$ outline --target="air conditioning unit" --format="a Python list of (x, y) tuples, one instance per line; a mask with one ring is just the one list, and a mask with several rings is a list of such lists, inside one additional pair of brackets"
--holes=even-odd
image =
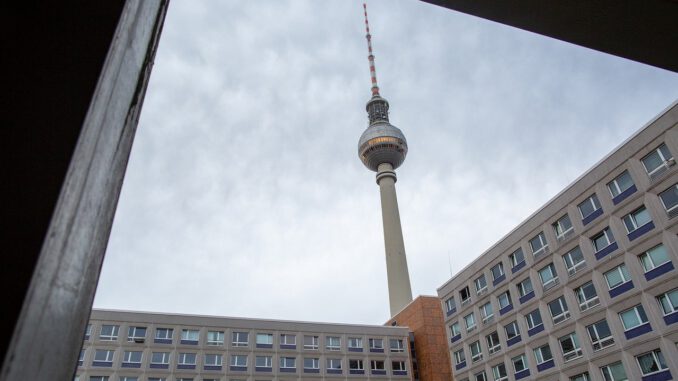
[(145, 338), (134, 338), (134, 342), (137, 343), (143, 343), (145, 342)]

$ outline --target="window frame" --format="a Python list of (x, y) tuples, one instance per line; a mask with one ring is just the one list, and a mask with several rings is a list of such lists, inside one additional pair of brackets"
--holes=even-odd
[[(520, 329), (516, 319), (514, 321), (507, 323), (509, 324), (504, 325), (504, 330), (506, 335), (507, 341), (512, 339), (521, 335)], [(514, 328), (514, 335), (511, 336), (509, 333), (508, 327), (510, 327), (510, 326)]]
[[(533, 350), (533, 354), (535, 358), (537, 365), (540, 365), (552, 360), (553, 360), (553, 354), (550, 348), (550, 346), (548, 342), (534, 349)], [(544, 349), (546, 349), (548, 357), (544, 355)]]
[[(511, 361), (514, 369), (514, 374), (516, 374), (530, 368), (527, 362), (527, 358), (524, 353), (521, 354), (510, 359), (512, 360)], [(520, 359), (519, 360), (522, 364), (522, 369), (518, 370), (516, 366), (516, 359)]]
[[(564, 239), (574, 232), (574, 227), (572, 223), (568, 213), (566, 213), (555, 221), (552, 225), (555, 235), (556, 235), (556, 239), (560, 241)], [(566, 223), (561, 223), (566, 220), (569, 224), (569, 228), (565, 228)]]
[[(339, 336), (326, 336), (325, 339), (325, 346), (326, 350), (331, 351), (339, 351), (341, 348), (341, 337)], [(332, 342), (336, 341), (336, 345)]]
[[(583, 355), (583, 351), (579, 342), (577, 334), (574, 331), (570, 333), (560, 337), (558, 339), (559, 344), (563, 357), (565, 363), (569, 362), (582, 357)], [(572, 342), (573, 349), (567, 352), (565, 350), (563, 343), (568, 340)]]
[[(629, 234), (653, 222), (650, 212), (644, 204), (627, 214), (622, 217), (622, 221), (625, 227), (628, 234)], [(638, 221), (638, 217), (644, 211), (647, 216), (647, 221), (643, 223)]]
[[(667, 263), (672, 261), (663, 243), (661, 243), (645, 251), (638, 256), (638, 257), (645, 274)], [(652, 256), (651, 252), (653, 252), (658, 248), (662, 248), (667, 260), (663, 262), (657, 264)], [(645, 262), (642, 258), (648, 258), (650, 262), (649, 263), (653, 267), (648, 269)]]
[[(206, 336), (206, 345), (211, 346), (223, 346), (225, 342), (225, 331), (212, 330), (208, 330)], [(213, 337), (216, 336), (216, 339)]]
[[(590, 241), (591, 241), (594, 252), (597, 253), (608, 247), (617, 241), (616, 240), (609, 226), (604, 228), (604, 229), (590, 237)], [(598, 238), (602, 238), (600, 237), (605, 237), (607, 244), (599, 248), (597, 242)]]
[[(537, 271), (541, 281), (542, 285), (542, 289), (545, 291), (550, 289), (554, 287), (559, 284), (559, 277), (554, 263), (550, 261), (550, 263), (544, 266)], [(544, 277), (542, 272), (548, 268), (551, 275), (551, 279), (544, 281)]]
[[(509, 255), (509, 262), (510, 260), (512, 266), (510, 267), (514, 268), (520, 264), (525, 262), (525, 257), (522, 248), (518, 248), (513, 252)], [(523, 258), (519, 261), (517, 260), (519, 256)]]
[[(247, 367), (248, 365), (248, 358), (249, 356), (245, 354), (231, 354), (230, 357), (230, 363), (229, 361), (230, 366), (243, 367)], [(244, 363), (240, 363), (239, 360), (241, 360), (244, 359)]]
[[(490, 355), (495, 353), (501, 350), (501, 342), (498, 333), (496, 330), (492, 332), (485, 336), (486, 342), (488, 348), (488, 352)], [(495, 341), (496, 338), (496, 343)]]
[[(609, 290), (619, 287), (628, 282), (632, 280), (628, 271), (625, 264), (626, 263), (622, 263), (607, 271), (603, 275), (606, 281)], [(612, 286), (609, 279), (608, 275), (613, 273), (617, 273), (622, 281)]]
[[(655, 297), (659, 305), (662, 312), (663, 316), (667, 316), (672, 314), (678, 312), (678, 296), (676, 298), (676, 304), (674, 305), (670, 294), (678, 295), (678, 287), (673, 289), (665, 292)], [(671, 310), (667, 312), (666, 307), (670, 307)], [(668, 302), (666, 306), (663, 302), (664, 300)]]
[[(580, 311), (585, 311), (594, 307), (600, 305), (600, 299), (598, 295), (594, 284), (592, 280), (584, 283), (578, 287), (573, 290), (577, 298), (579, 305)], [(589, 287), (593, 290), (594, 295), (589, 299), (586, 294), (586, 288)]]
[[(571, 317), (571, 313), (569, 311), (569, 307), (565, 299), (565, 295), (561, 295), (561, 296), (547, 303), (547, 304), (554, 326), (563, 322), (567, 320)], [(557, 301), (562, 311), (562, 312), (555, 316), (553, 315), (553, 311), (551, 307), (551, 304)]]
[[(477, 327), (477, 323), (475, 319), (474, 313), (473, 311), (463, 317), (465, 324), (467, 333), (468, 332), (472, 331)], [(472, 325), (469, 325), (469, 320), (466, 318), (471, 317), (471, 319), (473, 323)]]
[[(579, 210), (582, 220), (583, 220), (590, 216), (597, 211), (602, 208), (602, 205), (601, 205), (596, 193), (595, 192), (592, 194), (583, 201), (577, 205), (577, 209)], [(582, 209), (582, 205), (586, 204), (588, 201), (589, 205), (593, 206), (593, 208), (590, 213), (584, 215), (584, 211)]]
[[(480, 343), (480, 339), (475, 341), (469, 344), (469, 351), (470, 349), (472, 363), (475, 363), (482, 360), (484, 356), (482, 351), (482, 347)], [(474, 353), (475, 350), (478, 353)]]
[[(573, 276), (580, 270), (586, 267), (586, 260), (581, 249), (579, 245), (578, 245), (561, 256), (566, 267), (569, 276)], [(577, 252), (581, 259), (580, 261), (575, 263), (575, 257), (573, 253)]]
[[(648, 176), (653, 180), (661, 173), (669, 169), (670, 166), (672, 166), (671, 161), (675, 161), (673, 155), (668, 148), (664, 142), (650, 152), (641, 158), (641, 162)], [(646, 159), (655, 154), (657, 155), (661, 162), (658, 166), (651, 170), (649, 170), (646, 163)], [(666, 153), (662, 151), (662, 147), (666, 149)], [(665, 157), (667, 152), (670, 157)]]
[(460, 348), (460, 349), (454, 352), (453, 351), (454, 362), (455, 360), (455, 365), (458, 365), (466, 361), (465, 357), (465, 353), (463, 348)]
[[(618, 315), (621, 321), (625, 332), (627, 332), (633, 329), (649, 323), (649, 319), (646, 312), (644, 310), (642, 303), (640, 303), (632, 307), (619, 312)], [(640, 324), (635, 325), (631, 327), (626, 327), (626, 323), (621, 315), (633, 311), (635, 316)], [(644, 315), (645, 321), (642, 320)], [(642, 313), (638, 312), (642, 310)]]
[(664, 209), (667, 214), (668, 214), (669, 218), (675, 217), (676, 214), (678, 214), (678, 201), (677, 203), (669, 207), (664, 199), (664, 194), (668, 194), (672, 191), (678, 193), (678, 183), (677, 183), (670, 186), (666, 189), (658, 194), (659, 198)]
[[(518, 291), (519, 297), (524, 297), (529, 293), (534, 291), (534, 288), (531, 281), (531, 277), (528, 275), (526, 278), (521, 281), (517, 283), (516, 287)], [(529, 283), (529, 291), (526, 291), (528, 287), (524, 286)]]
[(296, 357), (285, 356), (281, 356), (280, 355), (279, 360), (280, 369), (296, 369)]
[[(404, 351), (404, 339), (394, 338), (390, 338), (389, 341), (389, 348), (390, 352), (399, 353), (405, 352)], [(392, 344), (396, 343), (396, 345), (395, 346)]]
[[(625, 170), (622, 172), (612, 180), (606, 184), (612, 198), (614, 198), (621, 194), (635, 185), (633, 179), (628, 170)], [(620, 179), (625, 176), (623, 175), (627, 175), (630, 181), (630, 185), (622, 190), (620, 184)], [(613, 185), (615, 190), (613, 192)], [(614, 194), (616, 190), (617, 194)]]
[[(173, 340), (173, 335), (174, 329), (172, 328), (157, 327), (155, 330), (155, 334), (154, 339), (167, 340)], [(160, 333), (163, 333), (164, 331), (164, 336), (160, 335)]]
[[(489, 269), (492, 275), (493, 279), (493, 281), (495, 281), (505, 275), (505, 271), (504, 269), (503, 262), (500, 261)], [(498, 271), (498, 275), (494, 273), (496, 268)]]
[[(634, 356), (636, 363), (639, 367), (642, 376), (644, 377), (660, 373), (664, 371), (669, 369), (660, 348)], [(642, 366), (640, 362), (640, 358), (649, 355), (653, 358), (652, 359), (655, 364), (659, 369), (651, 372), (645, 373)]]
[[(600, 367), (601, 372), (605, 381), (627, 381), (628, 379), (627, 373), (622, 361), (616, 361), (618, 362), (611, 363)], [(620, 367), (624, 374), (622, 379), (617, 380), (613, 374), (612, 367)]]
[[(494, 366), (492, 366), (492, 372), (494, 381), (507, 381), (508, 379), (508, 372), (506, 366), (504, 362), (502, 362)], [(502, 376), (501, 370), (503, 367), (503, 374)]]
[[(484, 273), (474, 279), (474, 285), (476, 292), (477, 295), (480, 295), (486, 292), (488, 288), (486, 277)], [(481, 283), (485, 284), (481, 286)]]
[[(498, 303), (500, 308), (500, 310), (507, 307), (512, 305), (511, 295), (510, 294), (510, 290), (507, 290), (497, 296)], [(502, 297), (503, 297), (506, 304), (502, 306)]]
[[(615, 344), (614, 336), (612, 332), (606, 319), (603, 319), (586, 326), (586, 330), (590, 340), (594, 352), (602, 350), (611, 346)], [(599, 324), (606, 324), (609, 335), (602, 338), (600, 332)], [(592, 330), (596, 337), (594, 338), (592, 335)]]
[[(536, 308), (525, 315), (526, 323), (528, 327), (528, 330), (530, 330), (540, 326), (543, 326), (543, 318), (541, 315), (540, 308), (536, 307), (538, 308)], [(539, 317), (540, 322), (538, 324), (532, 325), (535, 324), (533, 315), (535, 312)], [(534, 325), (531, 327), (529, 326)]]
[[(549, 246), (544, 233), (545, 232), (541, 231), (535, 236), (529, 240), (529, 244), (532, 252), (533, 257), (536, 258), (543, 254), (547, 251)], [(541, 246), (537, 249), (535, 250), (533, 243), (536, 239), (538, 239)]]
[[(117, 341), (119, 336), (119, 331), (120, 325), (112, 324), (102, 324), (100, 328), (99, 340), (102, 341)], [(106, 328), (110, 328), (111, 330), (110, 334), (104, 334), (104, 329)]]
[[(481, 316), (482, 322), (486, 324), (492, 320), (494, 316), (494, 310), (491, 301), (488, 300), (488, 301), (479, 307), (480, 312)], [(487, 312), (486, 306), (489, 306), (489, 315)]]

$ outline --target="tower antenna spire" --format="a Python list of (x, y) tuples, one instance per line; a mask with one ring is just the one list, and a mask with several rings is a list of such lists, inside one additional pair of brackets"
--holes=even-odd
[(373, 52), (371, 42), (371, 37), (367, 13), (367, 8), (366, 3), (363, 3), (365, 20), (366, 33), (366, 37), (368, 48), (368, 57), (370, 69), (371, 81), (372, 85), (371, 90), (373, 96), (379, 96), (379, 88), (377, 82), (376, 72)]

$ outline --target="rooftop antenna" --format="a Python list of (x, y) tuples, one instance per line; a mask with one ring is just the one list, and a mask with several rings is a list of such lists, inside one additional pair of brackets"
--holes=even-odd
[(366, 33), (366, 37), (368, 48), (369, 53), (368, 57), (370, 68), (371, 81), (372, 85), (371, 90), (373, 96), (379, 96), (379, 88), (377, 82), (376, 72), (373, 52), (371, 42), (371, 37), (368, 20), (366, 3), (363, 3), (365, 20)]

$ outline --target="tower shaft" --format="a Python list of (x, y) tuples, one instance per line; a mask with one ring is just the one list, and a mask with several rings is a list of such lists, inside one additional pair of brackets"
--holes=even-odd
[(377, 176), (376, 176), (380, 191), (385, 248), (390, 310), (391, 316), (394, 316), (412, 301), (412, 294), (402, 231), (395, 186), (396, 176), (391, 163), (383, 163), (378, 166)]

